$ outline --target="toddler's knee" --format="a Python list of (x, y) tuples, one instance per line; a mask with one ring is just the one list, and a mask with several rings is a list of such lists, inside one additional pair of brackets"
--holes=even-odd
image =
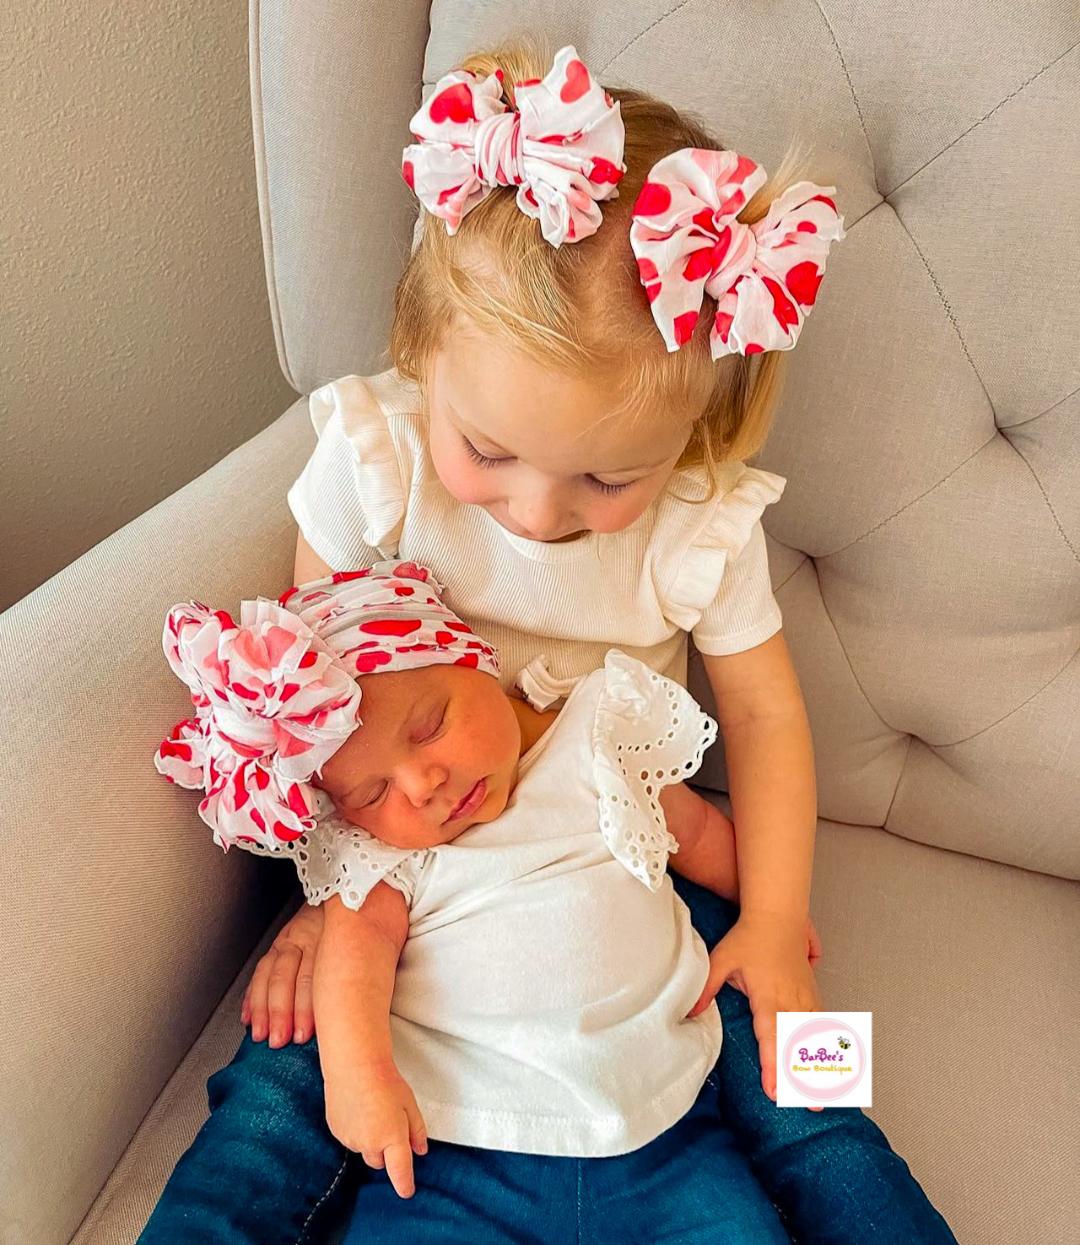
[(273, 1050), (266, 1042), (256, 1043), (247, 1035), (231, 1062), (210, 1076), (206, 1084), (209, 1105), (211, 1112), (228, 1103), (258, 1106), (309, 1097), (315, 1093), (321, 1101), (322, 1088), (321, 1071), (314, 1041), (302, 1045), (292, 1044)]
[(798, 1148), (818, 1162), (851, 1171), (861, 1168), (878, 1168), (883, 1160), (893, 1161), (895, 1157), (882, 1131), (859, 1108), (834, 1108), (815, 1113), (806, 1108), (774, 1108), (776, 1119), (767, 1150), (772, 1153), (785, 1148)]

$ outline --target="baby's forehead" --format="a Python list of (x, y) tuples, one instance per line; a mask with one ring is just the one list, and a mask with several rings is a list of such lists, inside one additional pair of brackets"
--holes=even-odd
[(437, 676), (438, 665), (362, 676), (357, 681), (361, 689), (360, 714), (361, 724), (348, 740), (352, 747), (350, 754), (362, 761), (364, 748), (374, 755), (385, 744), (406, 736), (412, 721), (437, 699), (442, 680)]
[(418, 664), (401, 669), (381, 670), (359, 675), (356, 681), (361, 691), (361, 714), (365, 703), (379, 708), (381, 715), (400, 715), (407, 712), (410, 706), (416, 703), (418, 697), (428, 691), (448, 685), (451, 676), (447, 673), (451, 668), (447, 662), (429, 661), (429, 654), (423, 654), (427, 664)]
[(364, 675), (357, 679), (361, 692), (359, 711), (360, 723), (323, 767), (324, 788), (335, 791), (343, 777), (378, 764), (387, 748), (395, 739), (404, 738), (413, 719), (423, 714), (437, 699), (441, 680), (438, 675), (439, 666), (433, 665), (404, 670)]

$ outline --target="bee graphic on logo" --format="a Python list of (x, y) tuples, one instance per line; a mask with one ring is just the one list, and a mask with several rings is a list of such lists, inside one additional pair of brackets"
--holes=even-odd
[(850, 1040), (842, 1036), (838, 1037), (838, 1043), (842, 1050), (847, 1050), (851, 1044)]

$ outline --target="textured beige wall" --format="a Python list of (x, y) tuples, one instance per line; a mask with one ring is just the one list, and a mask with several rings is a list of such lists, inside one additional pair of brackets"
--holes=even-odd
[(124, 0), (7, 0), (0, 18), (0, 68), (5, 86), (0, 128), (0, 495), (0, 609), (8, 606), (107, 535), (189, 481), (276, 417), (294, 397), (278, 368), (266, 296), (254, 178), (247, 66), (247, 11), (243, 0)]

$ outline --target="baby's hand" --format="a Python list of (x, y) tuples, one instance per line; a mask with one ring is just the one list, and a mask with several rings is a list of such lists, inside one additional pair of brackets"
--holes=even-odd
[(391, 1062), (383, 1067), (361, 1071), (352, 1070), (343, 1076), (328, 1076), (325, 1085), (327, 1123), (334, 1136), (350, 1150), (358, 1152), (369, 1167), (386, 1170), (393, 1187), (401, 1198), (411, 1198), (415, 1191), (412, 1154), (422, 1155), (427, 1152), (426, 1127), (412, 1091)]
[(271, 947), (258, 963), (242, 1000), (241, 1019), (246, 1026), (250, 1022), (252, 1041), (262, 1041), (269, 1035), (270, 1048), (282, 1047), (291, 1040), (297, 1043), (307, 1042), (314, 1035), (313, 978), (315, 952), (322, 934), (324, 916), (322, 907), (304, 904), (277, 935)]

